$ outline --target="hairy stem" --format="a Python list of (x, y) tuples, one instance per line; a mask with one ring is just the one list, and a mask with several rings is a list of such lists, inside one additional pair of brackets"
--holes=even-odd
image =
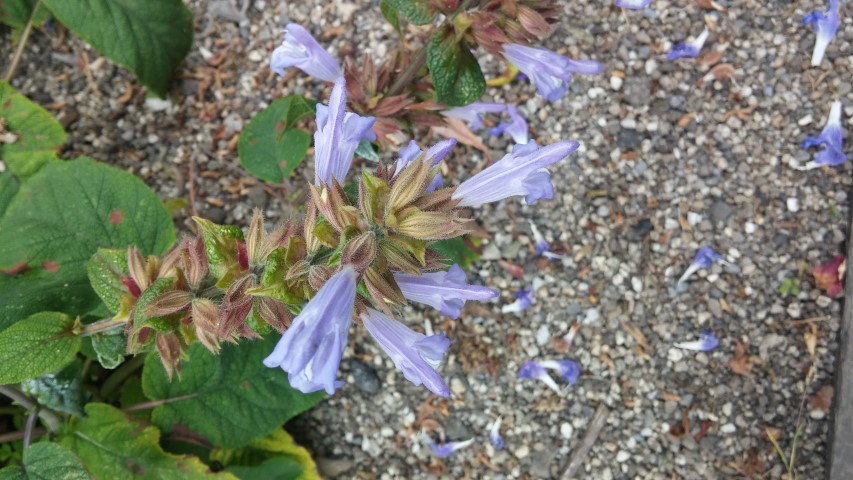
[(90, 324), (83, 325), (80, 331), (79, 336), (83, 337), (90, 336), (110, 330), (119, 326), (124, 326), (127, 322), (124, 320), (119, 320), (112, 318), (106, 318)]
[[(27, 410), (33, 409), (37, 407), (37, 403), (15, 387), (8, 385), (0, 386), (0, 394), (6, 396)], [(54, 413), (48, 410), (42, 409), (38, 411), (38, 417), (42, 420), (49, 431), (54, 432), (58, 430), (60, 423), (60, 418)]]
[(102, 398), (108, 398), (131, 376), (140, 368), (144, 365), (145, 355), (136, 355), (121, 365), (105, 380), (100, 392)]
[(10, 81), (14, 75), (23, 53), (27, 41), (32, 29), (34, 18), (41, 4), (41, 0), (37, 0), (35, 3), (29, 19), (23, 30), (17, 47), (13, 57), (12, 61), (6, 71), (4, 78), (5, 81)]
[(417, 73), (426, 62), (427, 48), (425, 45), (415, 53), (410, 64), (401, 76), (393, 83), (386, 95), (390, 97), (400, 94), (405, 87), (411, 83)]

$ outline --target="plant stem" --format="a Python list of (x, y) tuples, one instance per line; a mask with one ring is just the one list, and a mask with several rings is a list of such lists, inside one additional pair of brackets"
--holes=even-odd
[(190, 399), (197, 397), (198, 393), (191, 394), (165, 399), (146, 402), (128, 407), (122, 410), (125, 412), (130, 412), (149, 409), (162, 405)]
[(425, 46), (416, 52), (411, 62), (402, 76), (395, 81), (390, 88), (387, 94), (388, 97), (398, 95), (405, 87), (411, 83), (417, 73), (426, 62), (427, 51), (427, 47)]
[(125, 320), (120, 320), (113, 318), (105, 318), (107, 319), (100, 320), (90, 324), (83, 325), (78, 336), (84, 337), (89, 336), (109, 330), (127, 323)]
[(132, 375), (140, 368), (143, 366), (145, 359), (145, 355), (136, 355), (120, 366), (105, 380), (100, 392), (102, 398), (108, 398)]
[[(38, 404), (19, 390), (9, 385), (0, 386), (0, 394), (5, 395), (23, 407), (28, 410), (36, 408)], [(60, 422), (60, 418), (54, 413), (48, 410), (42, 409), (38, 411), (38, 415), (44, 423), (49, 431), (54, 432), (58, 430)]]
[(36, 419), (41, 408), (37, 406), (35, 410), (28, 416), (25, 428), (23, 442), (23, 450), (26, 450), (29, 446), (31, 442)]
[[(23, 431), (16, 431), (3, 434), (0, 434), (0, 444), (7, 443), (23, 439), (27, 433)], [(46, 435), (48, 433), (45, 429), (36, 427), (32, 429), (31, 436), (34, 437), (38, 437)]]
[(24, 49), (32, 28), (34, 18), (41, 4), (41, 0), (37, 0), (35, 3), (29, 19), (22, 32), (17, 49), (16, 50), (12, 61), (6, 71), (4, 78), (5, 81), (10, 81), (14, 75), (23, 53)]

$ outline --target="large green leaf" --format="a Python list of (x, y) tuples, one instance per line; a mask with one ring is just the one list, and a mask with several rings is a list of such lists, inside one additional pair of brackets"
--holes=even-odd
[(37, 12), (33, 16), (33, 10), (37, 0), (0, 0), (0, 22), (15, 28), (20, 29), (24, 27), (31, 18), (34, 25), (41, 25), (49, 18), (50, 12), (40, 4)]
[(47, 442), (35, 443), (23, 452), (23, 467), (13, 466), (0, 470), (0, 480), (90, 480), (91, 478), (77, 457), (59, 444)]
[(390, 21), (388, 12), (393, 8), (399, 14), (406, 18), (411, 23), (417, 25), (425, 25), (431, 22), (435, 16), (437, 12), (430, 4), (430, 0), (387, 0), (387, 5), (382, 11), (386, 18)]
[(42, 312), (33, 315), (17, 323), (0, 333), (0, 373), (0, 384), (16, 383), (58, 370), (73, 360), (80, 347), (80, 337), (72, 334), (73, 320), (65, 314), (53, 312)]
[(302, 469), (298, 462), (286, 457), (272, 457), (255, 466), (233, 466), (226, 469), (226, 471), (231, 472), (242, 480), (297, 480), (302, 478)]
[(42, 0), (60, 22), (89, 43), (97, 50), (113, 61), (130, 69), (140, 81), (158, 95), (164, 96), (169, 88), (174, 72), (189, 51), (192, 43), (192, 15), (181, 0)]
[(170, 382), (158, 357), (152, 354), (146, 359), (143, 375), (143, 389), (151, 400), (171, 400), (153, 410), (152, 421), (167, 432), (179, 422), (205, 437), (215, 444), (230, 448), (241, 447), (262, 436), (270, 434), (291, 418), (307, 409), (322, 398), (322, 393), (304, 395), (289, 386), (286, 374), (279, 369), (269, 369), (261, 362), (274, 348), (277, 339), (269, 337), (264, 340), (244, 342), (239, 345), (226, 344), (219, 355), (213, 355), (198, 342), (190, 348), (188, 360), (182, 362), (181, 379)]
[(314, 103), (299, 95), (292, 95), (277, 100), (253, 117), (242, 133), (238, 145), (238, 152), (242, 166), (255, 176), (270, 182), (280, 182), (292, 172), (303, 160), (310, 145), (311, 137), (309, 133), (295, 127), (297, 121), (314, 114), (315, 108)]
[[(264, 478), (264, 473), (268, 474), (267, 478), (274, 478), (282, 480), (297, 478), (301, 480), (321, 480), (316, 464), (309, 453), (305, 448), (298, 445), (286, 430), (279, 428), (270, 435), (254, 440), (248, 446), (236, 449), (216, 448), (210, 452), (210, 458), (226, 466), (226, 470), (234, 472), (243, 480), (258, 478)], [(277, 476), (272, 476), (270, 471), (273, 465), (277, 466)], [(281, 460), (288, 460), (287, 464)]]
[(485, 91), (486, 82), (476, 58), (470, 51), (470, 46), (459, 40), (447, 26), (436, 32), (430, 40), (427, 52), (427, 62), (437, 95), (438, 101), (450, 106), (463, 106), (471, 103), (481, 98)]
[(465, 270), (470, 269), (474, 262), (480, 258), (481, 252), (479, 245), (479, 240), (473, 237), (458, 237), (449, 239), (437, 241), (430, 244), (429, 248), (436, 251), (448, 259), (448, 265), (457, 264)]
[(83, 416), (83, 407), (89, 392), (84, 392), (81, 374), (83, 363), (80, 357), (76, 359), (60, 371), (56, 373), (50, 373), (22, 382), (21, 387), (23, 391), (34, 398), (38, 404), (51, 410), (64, 412), (79, 416)]
[(0, 172), (0, 218), (4, 215), (6, 209), (13, 199), (19, 188), (19, 185), (16, 179), (8, 172)]
[(0, 270), (26, 264), (29, 268), (26, 272), (12, 277), (0, 274), (0, 331), (11, 323), (37, 311), (54, 309), (73, 315), (86, 313), (96, 306), (99, 300), (89, 284), (85, 267), (87, 260), (101, 247), (121, 248), (136, 244), (144, 254), (162, 254), (174, 243), (175, 235), (171, 217), (153, 192), (139, 179), (128, 173), (84, 158), (68, 162), (51, 162), (23, 184), (0, 220)]
[(122, 278), (129, 275), (126, 249), (113, 249), (99, 248), (95, 254), (87, 261), (86, 267), (89, 280), (93, 288), (109, 310), (114, 314), (118, 313), (121, 308), (121, 299), (129, 292), (123, 283)]
[(164, 451), (159, 445), (160, 433), (156, 427), (143, 425), (137, 420), (106, 404), (93, 403), (86, 406), (87, 417), (82, 419), (71, 425), (68, 432), (61, 438), (60, 443), (74, 452), (83, 462), (94, 478), (114, 480), (135, 479), (222, 479), (237, 480), (232, 474), (224, 472), (214, 473), (196, 457), (170, 454)]
[(51, 114), (19, 93), (7, 81), (0, 81), (0, 120), (7, 125), (0, 129), (0, 137), (6, 131), (5, 136), (11, 137), (6, 140), (0, 139), (0, 160), (4, 161), (11, 172), (20, 177), (32, 175), (48, 161), (57, 159), (56, 151), (66, 142), (66, 135), (62, 127)]

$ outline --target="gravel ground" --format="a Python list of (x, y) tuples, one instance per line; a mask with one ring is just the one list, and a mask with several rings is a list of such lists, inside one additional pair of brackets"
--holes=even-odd
[[(467, 307), (459, 321), (446, 321), (430, 310), (406, 308), (409, 324), (446, 331), (455, 341), (443, 371), (455, 395), (444, 401), (408, 384), (362, 330), (354, 331), (341, 368), (347, 386), (291, 425), (315, 455), (326, 476), (344, 478), (555, 478), (578, 445), (596, 408), (604, 402), (612, 413), (585, 462), (583, 479), (780, 478), (784, 470), (764, 431), (769, 427), (787, 449), (797, 429), (801, 401), (832, 381), (841, 303), (823, 296), (806, 274), (799, 296), (779, 294), (782, 281), (840, 251), (846, 230), (851, 166), (800, 172), (789, 167), (810, 157), (797, 146), (808, 135), (820, 132), (832, 100), (842, 100), (848, 137), (853, 113), (853, 25), (850, 4), (841, 4), (841, 27), (820, 68), (808, 67), (815, 33), (800, 24), (803, 14), (825, 7), (823, 3), (743, 0), (716, 14), (690, 3), (655, 0), (652, 10), (623, 12), (599, 2), (565, 2), (561, 21), (544, 45), (575, 58), (594, 58), (607, 65), (604, 75), (576, 78), (566, 98), (549, 105), (526, 82), (488, 91), (495, 100), (518, 103), (541, 144), (570, 138), (583, 142), (581, 150), (553, 170), (556, 198), (529, 207), (514, 199), (475, 212), (481, 227), (492, 235), (470, 279), (502, 291), (497, 302)], [(245, 13), (225, 0), (193, 0), (197, 37), (169, 103), (149, 102), (130, 76), (60, 28), (33, 34), (13, 85), (58, 116), (70, 133), (64, 158), (85, 154), (132, 171), (145, 179), (165, 201), (188, 197), (187, 178), (194, 171), (198, 212), (216, 221), (244, 224), (252, 208), (263, 207), (273, 221), (289, 216), (311, 173), (307, 166), (282, 185), (264, 185), (239, 168), (236, 136), (252, 115), (277, 97), (293, 92), (326, 99), (322, 86), (299, 74), (284, 82), (269, 72), (265, 64), (287, 20), (308, 25), (337, 56), (366, 50), (381, 58), (397, 38), (371, 2), (330, 3), (250, 1)], [(802, 478), (823, 478), (828, 414), (811, 402), (803, 409), (796, 468)], [(701, 32), (704, 21), (713, 27), (704, 52), (716, 51), (737, 70), (735, 79), (694, 86), (711, 68), (702, 62), (667, 62), (669, 45)], [(574, 357), (584, 369), (580, 381), (557, 396), (540, 383), (515, 378), (526, 359)], [(671, 288), (698, 248), (707, 244), (737, 267), (714, 266), (694, 279), (685, 293), (673, 296)], [(440, 426), (453, 441), (476, 437), (475, 444), (445, 460), (435, 459), (414, 432)], [(565, 260), (552, 262), (534, 257), (528, 220), (534, 221)], [(709, 354), (678, 350), (672, 343), (694, 339), (708, 327), (722, 340)], [(521, 286), (536, 288), (536, 304), (521, 315), (499, 313)], [(460, 180), (484, 158), (480, 152), (458, 147), (451, 168)], [(487, 443), (487, 426), (501, 415), (507, 449), (497, 452)], [(576, 318), (584, 324), (567, 354), (552, 340), (566, 334)], [(804, 335), (814, 332), (818, 333), (814, 359), (810, 358)], [(2, 32), (2, 59), (11, 58), (10, 33)], [(497, 157), (509, 148), (503, 140), (487, 140)], [(493, 75), (501, 66), (487, 54), (480, 62)], [(524, 268), (523, 278), (514, 277), (504, 261)], [(814, 378), (806, 383), (806, 370), (814, 364)], [(186, 227), (187, 209), (175, 214)]]

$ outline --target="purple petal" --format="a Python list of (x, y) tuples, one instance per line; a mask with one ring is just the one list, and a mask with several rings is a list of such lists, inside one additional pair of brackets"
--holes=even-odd
[(459, 450), (467, 447), (473, 443), (474, 439), (472, 438), (468, 440), (460, 442), (449, 442), (442, 444), (430, 443), (429, 445), (435, 455), (441, 458), (446, 458), (455, 452)]
[(846, 162), (847, 157), (843, 150), (843, 130), (841, 124), (841, 102), (837, 101), (832, 104), (829, 116), (825, 127), (819, 136), (806, 138), (801, 145), (801, 148), (807, 148), (817, 146), (821, 146), (825, 147), (816, 155), (814, 163), (817, 165), (828, 165), (833, 166), (842, 164)]
[(818, 12), (813, 12), (807, 15), (803, 19), (803, 25), (814, 24), (816, 31), (816, 39), (811, 62), (811, 66), (817, 66), (821, 63), (826, 50), (828, 46), (837, 34), (839, 22), (838, 13), (839, 4), (838, 0), (830, 0), (825, 14)]
[(686, 42), (675, 44), (670, 52), (668, 53), (667, 58), (671, 61), (682, 58), (694, 58), (698, 56), (709, 34), (709, 30), (706, 27), (701, 34), (692, 42)]
[(710, 351), (717, 347), (720, 341), (709, 330), (705, 330), (700, 336), (697, 341), (683, 342), (675, 343), (674, 346), (678, 348), (704, 352)]
[(369, 309), (367, 313), (362, 314), (361, 318), (366, 329), (403, 373), (406, 379), (415, 385), (423, 385), (437, 395), (444, 397), (450, 397), (450, 391), (441, 377), (435, 370), (443, 358), (451, 342), (443, 334), (433, 335), (428, 337), (412, 330), (394, 319), (376, 310)]
[(331, 82), (342, 76), (339, 65), (302, 26), (290, 22), (286, 27), (284, 40), (281, 46), (277, 47), (271, 55), (270, 68), (283, 77), (285, 68), (296, 67), (318, 79)]
[(722, 256), (711, 248), (709, 247), (701, 247), (697, 252), (694, 257), (693, 263), (700, 268), (709, 268), (716, 262), (722, 259)]
[(634, 9), (639, 10), (644, 9), (650, 4), (652, 0), (616, 0), (615, 5), (621, 8)]
[(500, 434), (501, 419), (500, 417), (496, 420), (495, 420), (489, 430), (489, 436), (490, 442), (495, 449), (496, 450), (501, 450), (506, 447), (506, 443), (504, 439)]
[(573, 385), (578, 381), (581, 371), (580, 366), (574, 360), (568, 359), (557, 361), (544, 361), (539, 363), (546, 368), (550, 368), (557, 371), (564, 380)]
[(278, 367), (287, 372), (291, 385), (304, 393), (309, 393), (323, 389), (330, 395), (343, 383), (336, 380), (336, 375), (340, 360), (347, 341), (348, 329), (351, 321), (356, 290), (356, 274), (352, 266), (346, 266), (331, 277), (296, 317), (290, 327), (283, 335), (273, 351), (262, 363), (269, 368)]
[(499, 293), (486, 287), (467, 284), (467, 280), (464, 271), (455, 263), (447, 272), (426, 273), (419, 275), (397, 273), (393, 275), (405, 298), (411, 301), (430, 305), (444, 315), (453, 318), (458, 318), (466, 300), (474, 300), (481, 301), (497, 297)]
[(603, 70), (603, 66), (597, 62), (584, 60), (580, 61), (573, 60), (549, 50), (515, 44), (504, 45), (504, 54), (506, 59), (531, 79), (540, 95), (552, 102), (558, 100), (565, 94), (572, 79), (572, 73), (592, 74), (599, 73)]
[(518, 378), (539, 379), (541, 376), (546, 374), (545, 369), (537, 362), (533, 360), (525, 362), (519, 370), (518, 374)]
[(471, 129), (477, 131), (483, 127), (483, 119), (486, 114), (491, 113), (501, 113), (505, 111), (507, 105), (496, 103), (475, 102), (468, 105), (447, 110), (441, 112), (443, 115), (462, 120), (469, 123)]
[[(429, 161), (431, 166), (435, 166), (439, 163), (452, 151), (458, 141), (454, 139), (450, 139), (439, 142), (428, 149), (424, 155), (424, 161)], [(402, 169), (416, 160), (423, 152), (419, 146), (413, 140), (408, 145), (399, 151), (400, 159), (398, 160), (394, 175), (396, 177)]]

